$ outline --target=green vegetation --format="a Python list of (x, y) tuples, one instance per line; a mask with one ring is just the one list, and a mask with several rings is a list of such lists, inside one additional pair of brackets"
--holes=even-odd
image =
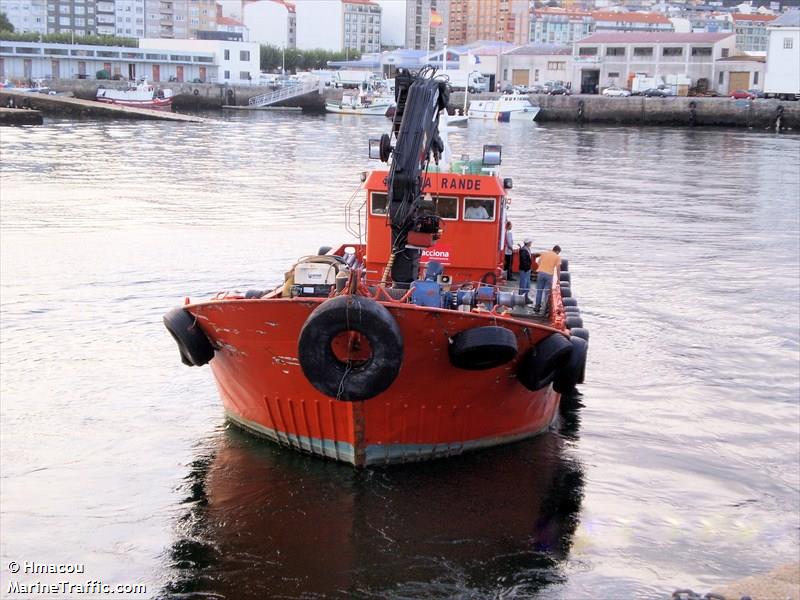
[(8, 19), (5, 13), (0, 12), (0, 32), (14, 32), (14, 28)]
[[(112, 36), (98, 35), (74, 36), (70, 33), (57, 33), (43, 35), (36, 33), (17, 33), (11, 30), (6, 30), (0, 26), (0, 40), (13, 41), (17, 41), (77, 44), (88, 45), (138, 47), (138, 40), (134, 38), (128, 38)], [(0, 20), (0, 25), (2, 25), (2, 20)]]
[[(285, 52), (285, 67), (287, 72), (292, 72), (300, 70), (319, 69), (327, 68), (327, 61), (357, 60), (360, 58), (360, 53), (353, 50), (338, 52), (332, 52), (319, 49), (303, 51), (288, 47)], [(262, 71), (271, 72), (280, 71), (284, 58), (282, 48), (270, 45), (261, 45), (260, 54), (260, 67)]]
[(98, 70), (96, 73), (96, 79), (101, 80), (108, 80), (111, 78), (110, 73), (106, 70)]

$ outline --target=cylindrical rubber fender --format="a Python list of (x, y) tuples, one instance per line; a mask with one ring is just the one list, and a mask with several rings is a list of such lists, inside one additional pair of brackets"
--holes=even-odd
[(451, 363), (457, 368), (468, 370), (484, 370), (498, 367), (510, 361), (517, 355), (518, 347), (516, 337), (513, 332), (508, 329), (497, 326), (484, 326), (465, 330), (453, 336), (452, 340), (449, 346), (449, 355)]
[(317, 255), (326, 255), (333, 248), (330, 246), (324, 245), (319, 248), (317, 252)]
[(582, 317), (576, 315), (574, 316), (569, 314), (566, 318), (565, 324), (568, 329), (572, 329), (573, 327), (578, 328), (583, 328), (583, 322)]
[(193, 94), (196, 96), (198, 96), (200, 92), (199, 89), (194, 89)]
[(183, 363), (189, 366), (201, 366), (207, 364), (214, 356), (214, 348), (205, 334), (197, 324), (194, 316), (182, 308), (175, 308), (164, 315), (163, 320), (165, 327), (177, 343)]
[(553, 382), (555, 391), (562, 394), (570, 392), (574, 389), (576, 385), (584, 381), (585, 368), (588, 350), (588, 343), (581, 338), (573, 336), (569, 341), (572, 347), (568, 360), (558, 372), (555, 377)]
[[(344, 295), (323, 301), (307, 318), (300, 332), (298, 344), (298, 358), (305, 377), (320, 392), (330, 397), (346, 401), (363, 401), (378, 395), (390, 387), (399, 373), (403, 359), (404, 346), (401, 331), (388, 309), (374, 300), (362, 296)], [(367, 340), (371, 353), (367, 359), (356, 363), (340, 360), (334, 352), (332, 344), (337, 335), (347, 332), (356, 332)]]
[(572, 338), (579, 337), (583, 339), (587, 342), (589, 341), (589, 333), (588, 329), (575, 327), (575, 328), (570, 329), (570, 334)]
[(569, 263), (568, 259), (564, 258), (561, 259), (560, 267), (560, 271), (568, 271), (569, 269)]
[(577, 298), (569, 297), (563, 299), (563, 304), (565, 307), (568, 306), (577, 306), (578, 304)]
[(562, 299), (567, 299), (572, 297), (571, 288), (569, 287), (562, 287), (561, 289), (561, 293)]
[(555, 333), (542, 340), (528, 352), (520, 363), (517, 374), (518, 379), (528, 390), (535, 391), (543, 388), (552, 382), (555, 375), (566, 363), (572, 350), (572, 344), (564, 335)]
[(570, 282), (571, 280), (571, 276), (569, 272), (567, 271), (561, 271), (560, 274), (560, 280), (562, 283), (565, 282)]
[(569, 314), (580, 315), (580, 308), (577, 306), (564, 306), (564, 309), (565, 313)]

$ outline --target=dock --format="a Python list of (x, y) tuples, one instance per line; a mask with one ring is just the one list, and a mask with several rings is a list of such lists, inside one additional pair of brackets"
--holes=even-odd
[(37, 110), (27, 109), (5, 108), (0, 108), (0, 125), (41, 125), (43, 122), (43, 117), (41, 112)]
[(69, 97), (30, 92), (21, 92), (10, 89), (0, 89), (0, 106), (7, 106), (12, 102), (14, 106), (33, 110), (45, 115), (113, 118), (176, 121), (181, 122), (201, 123), (206, 121), (202, 118), (183, 114), (149, 109), (128, 107)]

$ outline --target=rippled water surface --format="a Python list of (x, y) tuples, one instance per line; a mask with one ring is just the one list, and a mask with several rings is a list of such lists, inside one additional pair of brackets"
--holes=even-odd
[[(577, 410), (565, 411), (561, 430), (524, 443), (422, 465), (364, 472), (279, 449), (226, 427), (210, 370), (183, 368), (160, 316), (183, 299), (276, 283), (296, 256), (348, 240), (342, 208), (359, 186), (358, 172), (369, 168), (366, 140), (387, 128), (385, 119), (264, 114), (220, 116), (205, 124), (49, 121), (42, 127), (0, 129), (0, 186), (2, 309), (1, 445), (2, 557), (0, 581), (6, 594), (9, 562), (84, 563), (86, 579), (147, 585), (146, 597), (261, 598), (265, 597), (462, 598), (662, 598), (680, 586), (703, 590), (798, 559), (799, 474), (800, 282), (800, 138), (748, 131), (472, 124), (450, 137), (456, 151), (479, 155), (482, 143), (502, 142), (505, 174), (514, 178), (513, 220), (518, 239), (530, 235), (536, 248), (562, 245), (591, 338), (587, 381)], [(43, 578), (21, 573), (21, 583)]]

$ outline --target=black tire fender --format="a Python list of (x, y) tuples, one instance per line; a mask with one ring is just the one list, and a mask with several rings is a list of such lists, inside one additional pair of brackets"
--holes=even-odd
[(580, 315), (580, 308), (577, 306), (564, 306), (564, 312), (568, 314), (569, 315), (576, 315), (576, 316)]
[(560, 267), (560, 271), (564, 272), (569, 270), (569, 263), (568, 259), (564, 258), (561, 259)]
[(565, 324), (568, 329), (579, 328), (583, 328), (583, 322), (582, 318), (578, 315), (568, 315), (566, 318)]
[(497, 326), (484, 326), (465, 330), (453, 336), (448, 348), (451, 364), (457, 368), (467, 370), (484, 370), (498, 367), (512, 360), (517, 355), (518, 349), (517, 341), (513, 332), (508, 329)]
[(576, 385), (584, 381), (586, 361), (588, 350), (588, 343), (582, 338), (574, 336), (570, 338), (570, 343), (572, 347), (571, 352), (567, 361), (557, 374), (553, 382), (555, 391), (562, 394), (570, 392), (574, 389)]
[(571, 276), (569, 272), (567, 271), (561, 271), (560, 274), (560, 280), (562, 283), (571, 281)]
[(175, 308), (164, 315), (163, 320), (165, 327), (172, 336), (178, 346), (182, 362), (188, 366), (201, 366), (206, 364), (214, 358), (214, 348), (206, 335), (197, 324), (194, 316), (182, 308)]
[[(327, 396), (346, 401), (361, 401), (369, 399), (388, 389), (396, 379), (402, 365), (404, 348), (401, 331), (388, 309), (376, 301), (362, 296), (346, 295), (329, 299), (320, 304), (309, 316), (301, 329), (298, 342), (298, 358), (305, 377), (319, 391)], [(332, 342), (336, 336), (347, 331), (357, 332), (368, 340), (372, 355), (366, 360), (354, 366), (342, 361), (333, 353)]]
[(565, 307), (568, 306), (573, 306), (577, 307), (578, 303), (577, 299), (572, 297), (568, 297), (563, 299), (563, 304)]
[(198, 96), (200, 92), (199, 93), (199, 89), (195, 89), (193, 92), (194, 95), (197, 96)]
[(317, 255), (327, 255), (328, 253), (332, 248), (331, 246), (322, 245), (317, 251)]
[(571, 288), (569, 287), (562, 287), (561, 289), (561, 293), (562, 299), (572, 298)]
[(589, 330), (584, 328), (580, 328), (576, 327), (571, 329), (570, 332), (571, 338), (578, 337), (584, 339), (588, 344), (589, 338)]
[(536, 391), (550, 384), (558, 371), (567, 363), (572, 349), (572, 345), (566, 336), (556, 333), (550, 335), (542, 340), (528, 352), (520, 363), (517, 375), (518, 380), (529, 390)]

